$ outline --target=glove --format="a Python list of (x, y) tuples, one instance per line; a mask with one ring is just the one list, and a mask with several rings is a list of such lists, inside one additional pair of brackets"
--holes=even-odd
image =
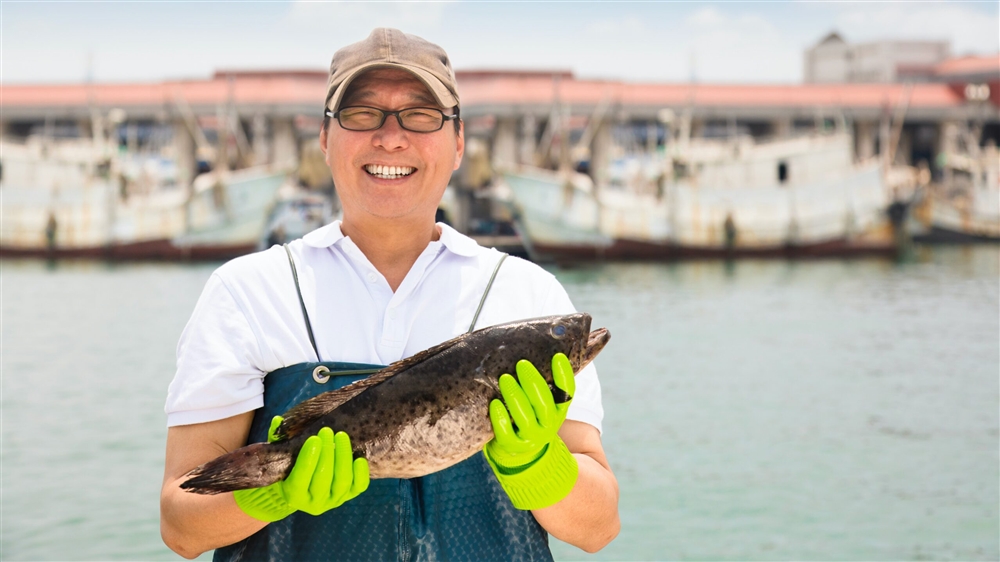
[[(317, 435), (311, 436), (304, 443), (289, 475), (286, 479), (264, 487), (234, 491), (234, 498), (238, 506), (247, 514), (261, 521), (270, 522), (278, 521), (299, 510), (317, 516), (355, 497), (367, 489), (370, 481), (368, 462), (363, 458), (354, 459), (349, 437), (343, 432), (334, 433), (331, 429), (324, 427)], [(275, 442), (274, 432), (282, 420), (282, 416), (274, 416), (268, 434), (268, 442)]]
[[(543, 377), (529, 361), (521, 360), (516, 364), (517, 380), (509, 374), (501, 375), (499, 385), (504, 401), (493, 400), (490, 405), (490, 416), (495, 436), (484, 448), (484, 453), (498, 480), (516, 508), (523, 510), (539, 509), (553, 505), (569, 494), (576, 482), (578, 471), (577, 461), (557, 434), (566, 416), (571, 401), (555, 405), (552, 393)], [(552, 359), (553, 378), (556, 386), (572, 396), (575, 391), (575, 380), (572, 365), (564, 354), (558, 353)]]

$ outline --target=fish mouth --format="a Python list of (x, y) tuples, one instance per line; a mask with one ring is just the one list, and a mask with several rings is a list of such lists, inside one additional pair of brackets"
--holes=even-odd
[(588, 338), (587, 345), (583, 355), (583, 363), (581, 369), (593, 361), (610, 339), (610, 332), (605, 328), (600, 328), (590, 332)]

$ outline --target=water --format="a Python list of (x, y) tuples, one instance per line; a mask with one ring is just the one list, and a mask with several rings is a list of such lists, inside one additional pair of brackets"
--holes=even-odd
[[(622, 535), (595, 557), (553, 540), (558, 559), (793, 560), (998, 560), (1000, 543), (1000, 251), (995, 247), (922, 249), (910, 264), (869, 261), (607, 264), (555, 271), (578, 306), (614, 335), (599, 359), (606, 411), (604, 444), (621, 486)], [(158, 506), (165, 436), (163, 401), (173, 371), (176, 340), (213, 266), (121, 265), (3, 261), (2, 266), (2, 455), (0, 459), (0, 558), (34, 560), (176, 560), (158, 538)]]

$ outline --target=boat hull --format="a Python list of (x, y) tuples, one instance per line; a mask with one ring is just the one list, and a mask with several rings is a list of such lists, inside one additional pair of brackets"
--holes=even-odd
[(924, 232), (913, 236), (914, 242), (926, 244), (1000, 244), (1000, 235), (978, 234), (960, 230), (956, 230), (938, 226), (932, 226)]
[(246, 169), (218, 176), (204, 176), (196, 180), (192, 195), (187, 196), (178, 188), (163, 190), (145, 197), (120, 198), (111, 182), (93, 181), (55, 188), (42, 186), (6, 184), (2, 191), (2, 230), (0, 234), (0, 257), (90, 258), (120, 260), (225, 260), (256, 250), (263, 235), (267, 216), (278, 190), (288, 177), (284, 172), (273, 173), (265, 169)]
[(895, 255), (900, 245), (899, 229), (893, 225), (886, 211), (889, 201), (882, 186), (878, 166), (870, 166), (843, 176), (792, 188), (767, 186), (725, 188), (684, 185), (669, 186), (662, 195), (640, 194), (619, 190), (595, 190), (556, 173), (537, 170), (504, 174), (511, 191), (519, 233), (533, 260), (573, 260), (612, 259), (662, 260), (710, 258), (802, 258)]
[(973, 150), (958, 152), (942, 152), (942, 159), (946, 167), (942, 172), (945, 179), (942, 183), (929, 185), (914, 208), (912, 226), (914, 240), (921, 243), (960, 244), (1000, 242), (1000, 156), (995, 145), (990, 144), (980, 149), (974, 139), (966, 139), (966, 147)]
[(970, 191), (973, 196), (952, 200), (929, 196), (918, 204), (913, 214), (917, 227), (913, 237), (915, 242), (936, 244), (1000, 243), (1000, 186), (995, 185), (985, 186)]
[(729, 259), (757, 258), (762, 259), (795, 259), (860, 257), (867, 256), (892, 257), (897, 254), (897, 245), (890, 243), (865, 243), (847, 240), (835, 240), (805, 245), (788, 245), (779, 247), (737, 248), (701, 247), (653, 243), (634, 240), (613, 240), (610, 245), (605, 246), (534, 243), (531, 255), (533, 259), (551, 260), (560, 262), (602, 260), (668, 260)]
[(158, 260), (171, 261), (224, 261), (258, 250), (258, 244), (203, 244), (187, 246), (180, 246), (169, 240), (150, 240), (133, 243), (121, 243), (103, 247), (45, 248), (33, 248), (0, 246), (0, 258), (92, 259), (121, 261)]

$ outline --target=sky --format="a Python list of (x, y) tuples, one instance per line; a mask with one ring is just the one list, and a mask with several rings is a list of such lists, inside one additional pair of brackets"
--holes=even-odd
[(994, 0), (983, 2), (596, 2), (318, 2), (314, 1), (266, 2), (132, 1), (128, 2), (42, 1), (23, 2), (2, 0), (0, 4), (0, 81), (8, 83), (149, 82), (186, 78), (205, 79), (217, 69), (326, 69), (335, 49), (366, 37), (375, 26), (395, 27), (440, 44), (450, 55), (455, 69), (556, 69), (573, 71), (577, 77), (641, 82), (798, 83), (802, 81), (803, 51), (834, 30), (851, 43), (890, 39), (948, 40), (953, 55), (997, 53), (1000, 49), (1000, 3)]

